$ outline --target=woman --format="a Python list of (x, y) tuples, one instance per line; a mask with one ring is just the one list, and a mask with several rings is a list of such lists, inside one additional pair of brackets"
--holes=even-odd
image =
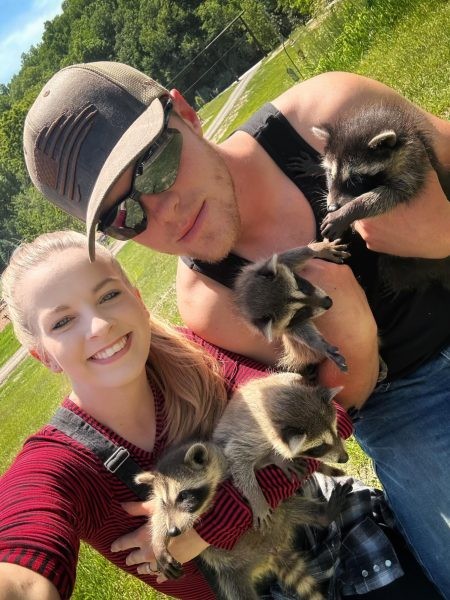
[[(259, 364), (213, 347), (187, 331), (178, 333), (149, 314), (136, 289), (131, 285), (115, 259), (99, 245), (96, 263), (88, 262), (85, 236), (70, 231), (44, 235), (16, 250), (2, 278), (3, 295), (18, 338), (31, 354), (54, 372), (66, 372), (73, 389), (61, 404), (67, 416), (74, 416), (129, 454), (141, 469), (151, 469), (165, 447), (190, 435), (208, 436), (227, 400), (227, 394), (238, 384), (266, 372)], [(154, 558), (144, 539), (136, 551), (136, 542), (126, 544), (131, 532), (146, 523), (145, 505), (132, 503), (138, 499), (112, 468), (108, 470), (89, 446), (63, 432), (51, 422), (25, 442), (24, 447), (0, 482), (0, 599), (51, 600), (70, 597), (74, 585), (80, 540), (86, 541), (113, 563), (161, 591), (178, 598), (208, 600), (215, 598), (207, 576), (193, 559), (210, 544), (231, 548), (238, 537), (251, 526), (252, 516), (248, 506), (228, 481), (224, 483), (213, 508), (193, 531), (174, 540), (170, 552), (185, 565), (185, 577), (176, 581), (162, 581), (155, 572)], [(260, 482), (273, 507), (297, 490), (300, 484), (296, 478), (289, 480), (276, 467), (270, 466), (260, 472)], [(390, 546), (390, 571), (385, 568), (387, 589), (405, 580)], [(348, 416), (339, 408), (339, 431), (346, 437), (350, 432)], [(342, 536), (337, 528), (322, 535)], [(372, 516), (371, 502), (362, 520)], [(122, 504), (130, 501), (127, 513)], [(356, 493), (352, 499), (361, 507)], [(412, 572), (421, 574), (416, 564)], [(371, 495), (365, 487), (366, 499)]]

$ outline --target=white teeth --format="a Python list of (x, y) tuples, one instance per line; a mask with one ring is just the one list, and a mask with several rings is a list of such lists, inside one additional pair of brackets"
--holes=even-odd
[(111, 346), (91, 356), (91, 358), (96, 359), (105, 359), (110, 357), (121, 350), (126, 344), (128, 336), (125, 336)]

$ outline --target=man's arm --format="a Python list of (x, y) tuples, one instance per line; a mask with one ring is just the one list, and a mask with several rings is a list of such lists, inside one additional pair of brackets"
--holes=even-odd
[[(321, 366), (319, 376), (320, 382), (331, 387), (345, 386), (337, 398), (344, 407), (361, 406), (373, 390), (378, 374), (378, 351), (377, 328), (364, 293), (347, 266), (314, 260), (302, 271), (302, 275), (326, 291), (333, 299), (333, 307), (315, 321), (325, 338), (338, 347), (347, 360), (349, 372), (343, 373), (328, 359)], [(239, 315), (232, 299), (232, 292), (222, 285), (191, 270), (179, 260), (177, 279), (177, 294), (179, 311), (186, 325), (206, 340), (221, 347), (255, 359), (269, 365), (275, 364), (279, 353), (277, 347), (268, 343), (262, 335), (254, 332)]]
[(0, 600), (60, 600), (60, 596), (54, 585), (47, 579), (41, 575), (29, 569), (15, 564), (7, 563), (0, 563)]

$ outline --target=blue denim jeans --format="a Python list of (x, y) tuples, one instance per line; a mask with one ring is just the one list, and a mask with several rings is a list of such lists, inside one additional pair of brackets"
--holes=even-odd
[(431, 579), (439, 589), (446, 600), (450, 599), (450, 364), (450, 345), (436, 357), (405, 378), (389, 383), (380, 383), (365, 405), (354, 415), (355, 435), (365, 452), (373, 459), (377, 475), (382, 483), (389, 503), (395, 515), (400, 529)]

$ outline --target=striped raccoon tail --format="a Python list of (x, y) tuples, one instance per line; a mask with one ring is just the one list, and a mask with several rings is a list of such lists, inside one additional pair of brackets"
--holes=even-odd
[(290, 549), (279, 552), (276, 557), (276, 566), (275, 570), (278, 578), (286, 587), (294, 591), (303, 600), (325, 600), (325, 596), (321, 592), (319, 583), (308, 571), (308, 563), (304, 555), (297, 551)]

